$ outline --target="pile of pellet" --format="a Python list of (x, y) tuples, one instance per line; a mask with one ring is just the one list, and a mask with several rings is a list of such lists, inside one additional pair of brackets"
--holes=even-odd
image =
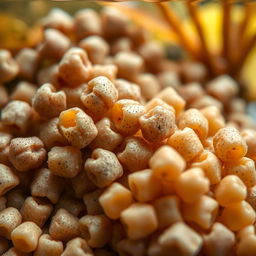
[[(204, 255), (209, 256), (242, 255), (256, 255), (255, 215), (256, 205), (256, 132), (253, 122), (245, 113), (245, 102), (238, 97), (238, 83), (228, 76), (221, 76), (209, 82), (206, 69), (199, 63), (188, 61), (176, 63), (166, 59), (163, 46), (152, 40), (149, 34), (129, 21), (124, 15), (111, 8), (105, 8), (99, 14), (92, 10), (81, 10), (72, 17), (60, 10), (54, 8), (42, 21), (44, 36), (39, 45), (32, 49), (23, 49), (13, 55), (5, 49), (0, 50), (0, 104), (1, 110), (0, 133), (0, 254), (6, 256), (34, 255), (39, 256), (107, 256), (111, 255), (132, 256), (183, 256)], [(7, 91), (8, 86), (15, 84), (14, 88)]]

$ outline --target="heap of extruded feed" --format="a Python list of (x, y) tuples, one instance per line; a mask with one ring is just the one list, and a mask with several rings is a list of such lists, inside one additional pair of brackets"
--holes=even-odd
[(256, 133), (255, 126), (249, 117), (244, 114), (245, 103), (239, 96), (237, 81), (224, 75), (209, 81), (206, 70), (203, 65), (189, 61), (176, 63), (166, 59), (164, 49), (144, 31), (115, 10), (107, 7), (99, 14), (89, 9), (81, 10), (72, 17), (60, 10), (54, 9), (41, 21), (45, 32), (42, 41), (34, 48), (24, 48), (14, 55), (4, 49), (0, 50), (0, 104), (1, 108), (0, 135), (0, 254), (4, 256), (32, 255), (37, 256), (109, 256), (113, 255), (130, 256), (189, 256), (200, 255), (213, 256), (256, 255), (255, 215), (256, 205)]

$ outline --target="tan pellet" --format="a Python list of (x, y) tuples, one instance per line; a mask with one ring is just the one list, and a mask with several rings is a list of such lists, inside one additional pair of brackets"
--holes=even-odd
[(120, 256), (130, 255), (131, 256), (141, 256), (146, 255), (146, 245), (144, 240), (138, 240), (124, 239), (117, 243), (117, 250)]
[(213, 142), (215, 152), (218, 157), (223, 161), (225, 162), (229, 162), (240, 159), (241, 158), (246, 155), (247, 151), (247, 145), (245, 141), (241, 136), (239, 132), (236, 128), (232, 127), (226, 127), (221, 129), (214, 135)]
[(50, 149), (55, 146), (63, 146), (68, 144), (67, 140), (65, 138), (60, 132), (58, 128), (58, 124), (59, 120), (57, 117), (48, 120), (41, 124), (39, 130), (39, 137), (43, 142), (46, 148), (49, 149)]
[(118, 11), (116, 8), (106, 7), (102, 10), (101, 16), (103, 29), (104, 34), (106, 37), (111, 39), (120, 37), (121, 36), (125, 35), (126, 31), (126, 26), (128, 22), (128, 20), (126, 16), (121, 13), (123, 12)]
[(149, 100), (153, 98), (159, 92), (161, 88), (159, 83), (156, 77), (153, 75), (149, 73), (144, 73), (139, 75), (138, 75), (136, 79), (135, 78), (136, 85), (137, 83), (140, 87), (142, 96), (147, 100)]
[(74, 216), (79, 216), (85, 211), (85, 207), (82, 201), (82, 200), (77, 199), (72, 196), (71, 196), (67, 194), (63, 194), (56, 205), (54, 210), (57, 211), (57, 210), (62, 208), (66, 210)]
[(24, 138), (16, 138), (11, 140), (9, 152), (9, 159), (16, 169), (20, 171), (28, 171), (32, 169), (38, 168), (44, 161), (46, 156), (46, 151), (45, 151), (43, 142), (37, 137), (28, 137)]
[(200, 250), (202, 246), (202, 239), (200, 235), (192, 229), (186, 224), (182, 222), (177, 222), (164, 231), (160, 236), (158, 240), (160, 245), (167, 249), (169, 253), (176, 255), (187, 256), (192, 256), (197, 254)]
[(74, 146), (79, 148), (83, 148), (85, 147), (93, 141), (96, 137), (98, 133), (97, 129), (91, 117), (85, 113), (82, 109), (75, 107), (62, 112), (59, 117), (59, 122), (58, 126), (60, 130), (60, 131), (70, 144)]
[(24, 202), (20, 210), (20, 213), (22, 217), (23, 222), (25, 221), (29, 221), (33, 222), (39, 226), (41, 228), (43, 227), (48, 218), (49, 218), (52, 211), (53, 207), (52, 205), (37, 198), (33, 197), (27, 197), (27, 198)]
[(204, 252), (206, 256), (223, 256), (228, 255), (231, 251), (231, 250), (235, 243), (235, 237), (233, 233), (227, 228), (219, 222), (215, 222), (217, 223), (214, 223), (209, 234), (207, 234), (203, 235), (204, 244), (203, 245), (203, 252)]
[(17, 62), (12, 58), (11, 53), (7, 50), (1, 49), (0, 52), (0, 83), (5, 82), (7, 82), (13, 79), (18, 74), (19, 68)]
[(33, 181), (31, 185), (31, 195), (37, 197), (45, 197), (49, 199), (55, 205), (58, 201), (63, 188), (62, 184), (63, 182), (62, 178), (54, 175), (49, 169), (45, 168), (40, 168), (35, 174)]
[(6, 200), (7, 198), (6, 206), (9, 207), (13, 207), (19, 210), (20, 210), (26, 198), (26, 192), (21, 188), (18, 187), (13, 189), (6, 194)]
[(145, 112), (145, 107), (141, 104), (139, 102), (132, 100), (124, 99), (122, 100), (118, 100), (114, 105), (112, 109), (112, 119), (117, 130), (121, 133), (125, 135), (132, 135), (136, 133), (139, 129), (140, 127), (139, 123), (139, 119)]
[(206, 87), (206, 91), (211, 95), (219, 100), (224, 103), (228, 103), (238, 92), (239, 87), (238, 86), (237, 82), (229, 76), (227, 75), (222, 75), (209, 82), (205, 85)]
[(8, 93), (6, 89), (3, 85), (0, 84), (0, 96), (1, 94), (0, 103), (0, 108), (2, 108), (8, 103), (9, 97)]
[(61, 255), (63, 252), (63, 245), (62, 241), (55, 240), (51, 238), (51, 236), (47, 234), (43, 234), (39, 239), (37, 248), (36, 249), (34, 253), (34, 256), (61, 256)]
[(253, 160), (249, 158), (245, 157), (243, 157), (237, 161), (228, 163), (225, 166), (225, 170), (226, 174), (233, 175), (237, 175), (243, 182), (247, 188), (254, 187), (252, 186), (256, 185), (256, 175), (255, 164)]
[(85, 107), (86, 111), (96, 116), (103, 116), (114, 104), (117, 101), (118, 97), (118, 92), (114, 85), (107, 77), (103, 76), (99, 76), (89, 81), (88, 84), (82, 92), (81, 96), (81, 100)]
[(122, 51), (124, 52), (120, 52), (116, 55), (114, 60), (114, 64), (116, 64), (118, 68), (118, 77), (121, 78), (123, 78), (132, 81), (137, 78), (140, 73), (142, 72), (144, 63), (143, 64), (143, 59), (138, 55), (134, 53), (130, 52), (128, 52)]
[(96, 35), (92, 36), (90, 36), (85, 38), (79, 42), (79, 47), (85, 50), (87, 53), (91, 62), (94, 64), (103, 64), (104, 61), (107, 56), (108, 56), (109, 52), (109, 46), (105, 40), (101, 37)]
[(129, 239), (138, 239), (146, 237), (152, 233), (157, 229), (158, 225), (158, 223), (156, 213), (152, 205), (143, 203), (134, 203), (129, 207), (121, 213), (121, 220), (123, 224), (125, 227), (127, 235)]
[(107, 244), (111, 237), (111, 223), (109, 219), (103, 215), (86, 215), (79, 220), (79, 226), (82, 237), (86, 240), (89, 246), (94, 248), (98, 248), (102, 247)]
[(165, 197), (160, 197), (153, 202), (154, 207), (156, 212), (159, 225), (159, 228), (164, 228), (169, 226), (177, 222), (179, 222), (183, 220), (183, 218), (181, 214), (180, 203), (180, 199), (176, 196), (163, 196)]
[(92, 183), (87, 174), (84, 170), (82, 170), (73, 178), (71, 180), (72, 187), (75, 193), (76, 197), (81, 198), (82, 198), (84, 194), (94, 191), (97, 187)]
[(34, 49), (28, 48), (22, 48), (18, 53), (15, 58), (19, 68), (19, 76), (29, 81), (32, 81), (35, 77), (39, 62), (39, 56), (38, 52)]
[(70, 42), (69, 38), (59, 31), (55, 29), (49, 28), (45, 30), (44, 29), (44, 34), (43, 36), (44, 38), (42, 42), (38, 47), (38, 52), (40, 60), (41, 59), (54, 59), (58, 60), (61, 59), (70, 46)]
[(0, 196), (4, 195), (7, 192), (15, 187), (19, 184), (19, 179), (7, 165), (1, 164), (0, 165)]
[(122, 152), (118, 153), (117, 155), (118, 159), (123, 166), (128, 170), (133, 172), (136, 171), (144, 169), (148, 167), (148, 162), (151, 157), (153, 153), (153, 151), (149, 144), (147, 143), (142, 139), (138, 137), (127, 137), (124, 142)]
[(87, 213), (90, 215), (95, 215), (104, 213), (103, 212), (103, 210), (99, 201), (99, 199), (103, 191), (100, 189), (98, 189), (94, 191), (89, 193), (85, 193), (83, 197), (83, 201), (85, 206), (86, 206)]
[(248, 146), (248, 150), (246, 156), (247, 156), (255, 161), (256, 159), (256, 131), (252, 129), (245, 129), (241, 131), (241, 135), (246, 142), (247, 146)]
[(113, 63), (106, 64), (108, 63), (102, 65), (98, 65), (100, 64), (92, 66), (91, 71), (90, 69), (89, 79), (87, 80), (91, 80), (99, 76), (103, 76), (107, 77), (110, 81), (114, 83), (117, 75), (117, 72), (118, 70), (116, 65), (111, 64)]
[(68, 86), (72, 87), (76, 87), (87, 81), (89, 77), (90, 73), (91, 64), (89, 60), (86, 52), (82, 49), (77, 47), (73, 47), (68, 50), (64, 55), (61, 60), (59, 64), (59, 76)]
[(46, 118), (50, 118), (58, 116), (60, 113), (66, 109), (66, 96), (64, 92), (63, 91), (59, 91), (57, 92), (55, 88), (52, 84), (46, 83), (39, 88), (35, 94), (32, 100), (32, 105), (35, 110), (42, 116)]
[(37, 89), (35, 85), (31, 83), (24, 81), (20, 81), (22, 82), (19, 82), (12, 93), (11, 92), (10, 98), (11, 100), (15, 100), (24, 101), (31, 105), (32, 101), (32, 98), (36, 92)]
[(150, 142), (155, 143), (153, 142), (157, 143), (160, 142), (169, 137), (174, 133), (176, 127), (175, 120), (175, 113), (169, 109), (166, 108), (161, 106), (156, 106), (145, 114), (140, 117), (139, 120), (140, 125), (143, 137)]
[(6, 208), (0, 212), (0, 235), (10, 240), (12, 231), (19, 225), (20, 225), (22, 221), (22, 217), (20, 213), (17, 209), (12, 207), (7, 207), (9, 208)]
[(0, 198), (0, 211), (4, 210), (6, 207), (7, 200), (6, 197), (2, 196)]
[(219, 109), (215, 106), (211, 106), (203, 108), (199, 111), (201, 111), (208, 121), (208, 125), (209, 129), (208, 131), (208, 135), (211, 136), (215, 135), (217, 131), (225, 126), (225, 121)]
[(129, 99), (133, 100), (138, 101), (140, 102), (142, 98), (141, 94), (141, 90), (139, 86), (137, 84), (133, 83), (130, 82), (124, 79), (117, 79), (115, 83), (115, 87), (117, 88), (118, 92), (118, 98), (119, 100), (124, 99)]
[(114, 153), (111, 152), (103, 149), (98, 148), (93, 151), (91, 157), (93, 158), (88, 158), (85, 163), (84, 168), (87, 173), (88, 176), (93, 183), (97, 186), (101, 188), (109, 185), (115, 180), (122, 176), (123, 174), (123, 170), (122, 166)]
[(44, 17), (41, 21), (42, 24), (44, 28), (51, 28), (56, 29), (66, 34), (67, 34), (71, 33), (74, 24), (73, 19), (68, 13), (61, 9), (57, 8), (54, 8), (49, 11), (48, 15)]
[(35, 250), (38, 244), (39, 237), (41, 236), (42, 232), (42, 230), (33, 222), (26, 221), (28, 222), (24, 222), (18, 226), (12, 231), (11, 235), (11, 239), (15, 248), (23, 252), (31, 252)]
[(76, 13), (74, 23), (74, 28), (75, 34), (77, 39), (80, 40), (89, 36), (94, 35), (101, 35), (102, 33), (102, 26), (100, 18), (98, 14), (92, 9), (82, 9)]
[(48, 154), (48, 166), (52, 173), (55, 175), (68, 178), (72, 178), (76, 176), (79, 172), (81, 170), (82, 164), (82, 158), (80, 150), (75, 147), (69, 146), (67, 146), (63, 147), (52, 147)]
[(176, 115), (180, 114), (184, 109), (185, 107), (185, 102), (183, 99), (173, 88), (170, 87), (163, 90), (158, 94), (154, 97), (162, 99), (165, 102), (171, 106), (175, 109)]
[(10, 102), (2, 109), (1, 118), (3, 124), (9, 131), (15, 133), (13, 134), (18, 134), (23, 135), (27, 130), (28, 129), (32, 114), (32, 109), (28, 103), (21, 101), (20, 101), (15, 100)]
[(52, 217), (49, 229), (49, 233), (52, 238), (58, 240), (64, 241), (68, 241), (80, 235), (79, 227), (78, 218), (69, 213), (67, 210), (63, 209), (59, 209), (53, 217)]
[(201, 98), (205, 93), (202, 87), (199, 83), (195, 82), (190, 82), (192, 83), (185, 84), (185, 86), (180, 86), (177, 90), (185, 101), (189, 105), (194, 102), (195, 102)]
[(113, 123), (109, 118), (105, 117), (95, 124), (98, 131), (97, 137), (91, 142), (90, 146), (92, 149), (101, 148), (107, 150), (112, 151), (122, 142), (123, 138), (123, 136), (119, 133), (116, 130)]

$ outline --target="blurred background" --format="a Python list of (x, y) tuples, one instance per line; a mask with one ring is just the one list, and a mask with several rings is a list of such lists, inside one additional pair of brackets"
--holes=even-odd
[(206, 66), (208, 65), (211, 75), (215, 76), (222, 73), (228, 73), (237, 79), (242, 86), (241, 95), (250, 103), (248, 110), (253, 116), (256, 113), (254, 101), (256, 100), (256, 79), (254, 73), (256, 69), (256, 3), (253, 1), (194, 1), (173, 1), (166, 4), (171, 12), (171, 20), (165, 17), (159, 8), (157, 1), (122, 1), (122, 3), (115, 1), (36, 1), (0, 1), (0, 48), (6, 48), (10, 50), (14, 53), (24, 47), (32, 47), (40, 41), (42, 36), (42, 31), (39, 23), (40, 19), (48, 13), (53, 8), (62, 8), (72, 15), (80, 9), (87, 8), (92, 8), (99, 11), (104, 5), (111, 5), (125, 13), (134, 22), (148, 30), (156, 40), (162, 43), (165, 47), (167, 56), (174, 61), (178, 62), (184, 59), (193, 59), (205, 62)]

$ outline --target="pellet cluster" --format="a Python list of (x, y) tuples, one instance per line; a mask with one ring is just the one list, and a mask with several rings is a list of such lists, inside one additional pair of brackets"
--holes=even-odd
[(4, 49), (0, 49), (0, 108), (1, 112), (0, 127), (0, 254), (4, 256), (115, 256), (193, 256), (197, 255), (214, 256), (256, 256), (255, 212), (256, 208), (256, 125), (245, 113), (245, 101), (239, 98), (237, 82), (226, 74), (210, 80), (203, 64), (187, 60), (179, 63), (166, 59), (164, 46), (153, 40), (150, 34), (130, 21), (124, 14), (111, 7), (106, 7), (99, 13), (91, 9), (80, 10), (73, 17), (59, 9), (53, 9), (41, 22), (43, 33), (42, 41), (33, 48), (25, 48), (14, 54)]

